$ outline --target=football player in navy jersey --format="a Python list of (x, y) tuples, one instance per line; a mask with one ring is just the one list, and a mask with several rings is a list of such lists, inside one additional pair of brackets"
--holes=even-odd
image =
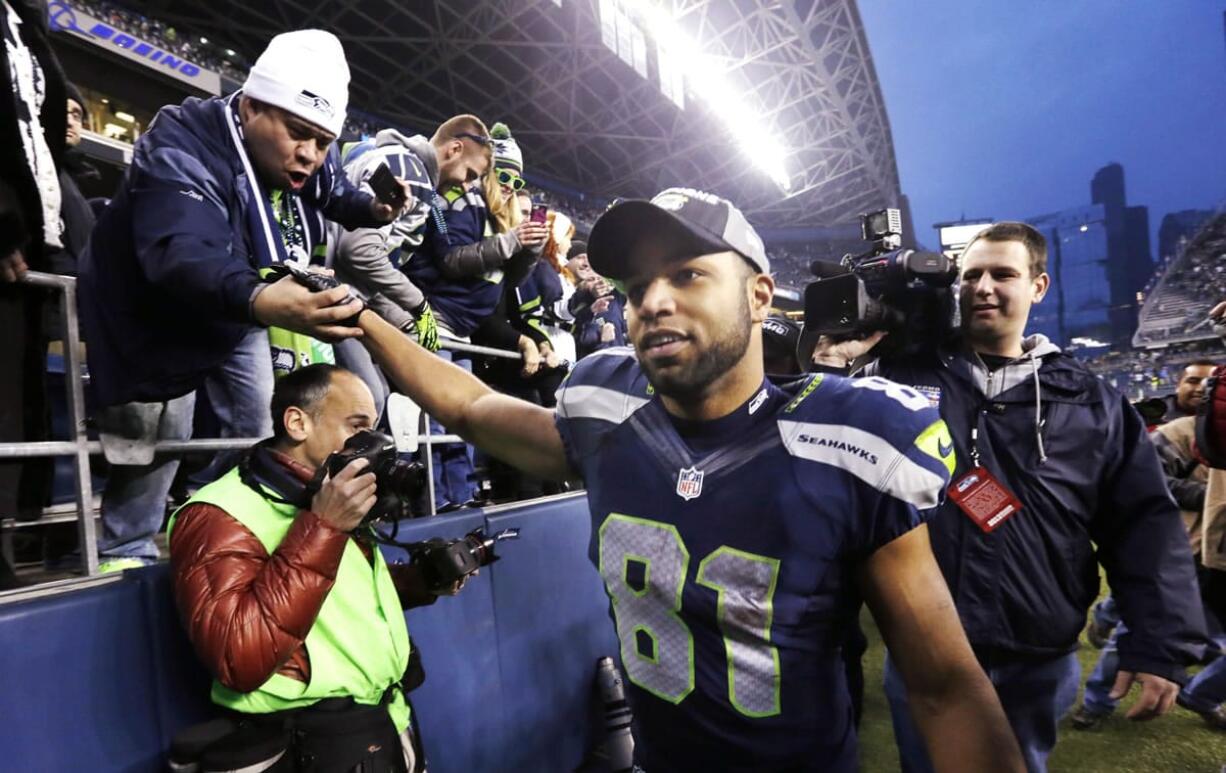
[(579, 473), (587, 485), (593, 524), (592, 557), (608, 591), (636, 719), (636, 761), (647, 771), (855, 771), (857, 756), (852, 710), (838, 648), (861, 600), (867, 602), (908, 686), (915, 716), (940, 771), (1024, 770), (1018, 747), (990, 684), (974, 659), (929, 546), (925, 518), (940, 500), (954, 465), (951, 438), (925, 396), (887, 380), (815, 375), (784, 390), (764, 379), (761, 326), (774, 294), (763, 244), (740, 212), (724, 199), (689, 189), (669, 189), (650, 201), (623, 201), (604, 214), (592, 230), (588, 253), (594, 269), (625, 287), (631, 348), (603, 350), (578, 362), (552, 411), (496, 393), (469, 375), (426, 352), (371, 313), (360, 316), (364, 341), (395, 383), (432, 415), (478, 446), (533, 475), (558, 479)]

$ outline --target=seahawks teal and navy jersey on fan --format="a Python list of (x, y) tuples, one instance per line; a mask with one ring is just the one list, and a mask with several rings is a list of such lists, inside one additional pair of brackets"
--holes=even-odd
[(946, 427), (924, 396), (891, 381), (815, 375), (782, 389), (767, 383), (731, 415), (712, 422), (684, 422), (668, 416), (628, 347), (598, 352), (581, 361), (558, 393), (557, 423), (571, 464), (586, 481), (593, 520), (592, 554), (610, 598), (635, 715), (636, 757), (648, 773), (721, 770), (855, 771), (857, 758), (852, 712), (838, 646), (860, 603), (854, 571), (875, 550), (919, 525), (942, 497), (955, 461)]

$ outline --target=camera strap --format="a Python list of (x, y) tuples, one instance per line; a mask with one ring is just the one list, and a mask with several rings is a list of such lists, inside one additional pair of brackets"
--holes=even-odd
[(278, 504), (288, 505), (301, 509), (309, 508), (312, 487), (300, 481), (274, 457), (270, 449), (271, 438), (255, 445), (241, 458), (238, 466), (240, 481), (263, 497)]

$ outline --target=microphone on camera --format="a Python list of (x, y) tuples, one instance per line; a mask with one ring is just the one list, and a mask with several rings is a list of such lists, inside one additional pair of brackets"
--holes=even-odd
[(809, 271), (815, 276), (821, 279), (831, 278), (843, 275), (849, 273), (849, 269), (840, 263), (821, 260), (814, 260), (809, 263)]

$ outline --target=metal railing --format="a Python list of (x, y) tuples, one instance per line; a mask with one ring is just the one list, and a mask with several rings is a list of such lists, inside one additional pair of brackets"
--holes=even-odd
[[(29, 271), (21, 281), (27, 285), (56, 290), (62, 293), (61, 317), (65, 338), (65, 375), (70, 439), (65, 441), (14, 442), (0, 443), (0, 460), (72, 456), (74, 463), (74, 495), (77, 511), (79, 545), (83, 572), (90, 577), (98, 572), (97, 539), (94, 511), (90, 456), (103, 453), (102, 442), (88, 439), (84, 391), (84, 373), (80, 353), (81, 342), (78, 322), (75, 277)], [(202, 438), (185, 440), (159, 440), (152, 444), (155, 454), (174, 454), (245, 450), (263, 438)], [(423, 412), (424, 433), (418, 435), (418, 443), (424, 446), (422, 453), (426, 461), (430, 515), (437, 515), (434, 495), (432, 445), (466, 442), (455, 434), (431, 434), (429, 417)], [(517, 360), (522, 358), (520, 353), (475, 345), (443, 336), (440, 346), (455, 352)]]

